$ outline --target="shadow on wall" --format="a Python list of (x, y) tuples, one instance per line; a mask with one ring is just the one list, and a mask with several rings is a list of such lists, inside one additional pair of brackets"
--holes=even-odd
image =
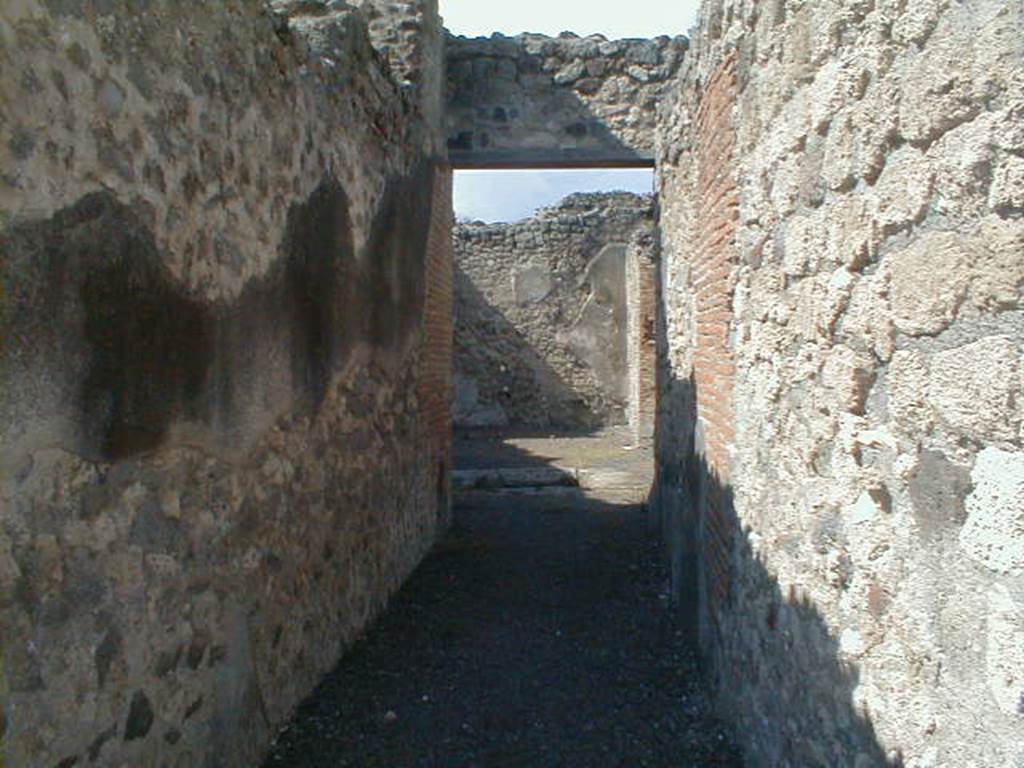
[(456, 317), (474, 319), (466, 322), (456, 322), (455, 349), (473, 349), (474, 355), (456, 355), (459, 365), (455, 377), (454, 424), (460, 428), (503, 427), (511, 423), (529, 427), (577, 430), (601, 426), (602, 419), (590, 409), (585, 401), (536, 350), (522, 332), (497, 308), (490, 303), (464, 271), (455, 265)]
[[(434, 167), (424, 160), (411, 174), (390, 179), (371, 221), (366, 260), (356, 258), (346, 189), (331, 176), (289, 208), (277, 260), (230, 298), (206, 298), (186, 288), (152, 233), (152, 213), (144, 204), (125, 204), (109, 191), (93, 192), (51, 216), (16, 222), (0, 233), (0, 264), (5, 295), (0, 332), (0, 764), (37, 765), (187, 765), (250, 766), (277, 722), (381, 606), (435, 535), (435, 457), (425, 446), (413, 359), (424, 307), (423, 277)], [(44, 568), (38, 542), (48, 542)]]
[[(898, 753), (887, 754), (878, 740), (869, 712), (858, 710), (852, 697), (859, 680), (858, 668), (839, 659), (839, 644), (813, 602), (791, 589), (785, 594), (763, 558), (751, 549), (751, 529), (742, 526), (734, 506), (733, 489), (720, 480), (701, 454), (697, 405), (701, 395), (692, 376), (689, 380), (662, 381), (656, 436), (656, 473), (652, 504), (660, 521), (670, 563), (672, 593), (686, 626), (696, 633), (721, 714), (753, 746), (747, 762), (752, 766), (887, 766), (903, 768), (903, 757)], [(803, 686), (793, 686), (793, 679), (805, 681)], [(747, 723), (743, 714), (756, 713)]]
[(405, 356), (422, 309), (421, 263), (430, 211), (430, 165), (421, 163), (410, 177), (391, 178), (365, 248), (376, 256), (363, 264), (355, 257), (347, 193), (338, 181), (328, 175), (305, 202), (290, 206), (280, 259), (262, 276), (250, 280), (236, 298), (201, 300), (179, 284), (158, 248), (144, 208), (125, 205), (108, 192), (93, 192), (47, 219), (27, 221), (0, 233), (0, 245), (10, 276), (8, 338), (22, 341), (34, 353), (26, 356), (14, 344), (6, 351), (0, 382), (15, 393), (24, 390), (19, 381), (47, 381), (28, 397), (20, 395), (0, 407), (0, 448), (12, 448), (3, 438), (21, 433), (19, 423), (69, 422), (56, 426), (81, 454), (96, 460), (122, 460), (160, 448), (182, 424), (189, 424), (195, 439), (223, 451), (251, 441), (278, 413), (266, 403), (289, 403), (304, 413), (319, 410), (332, 377), (359, 344), (370, 344), (378, 361), (394, 369)]

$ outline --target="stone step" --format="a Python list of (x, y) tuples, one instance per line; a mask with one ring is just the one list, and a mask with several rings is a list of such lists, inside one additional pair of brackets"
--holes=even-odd
[(462, 503), (471, 503), (499, 496), (543, 496), (568, 500), (591, 498), (597, 498), (614, 503), (644, 504), (651, 486), (648, 479), (628, 471), (609, 469), (581, 469), (570, 467), (547, 466), (543, 467), (511, 467), (452, 471), (452, 485), (456, 498)]
[(455, 490), (518, 488), (565, 486), (579, 486), (576, 470), (549, 466), (542, 467), (524, 467), (454, 470), (451, 476), (452, 485)]
[(647, 488), (651, 483), (633, 472), (622, 470), (600, 468), (596, 469), (581, 469), (575, 470), (578, 483), (581, 488), (597, 490), (602, 489), (618, 489)]

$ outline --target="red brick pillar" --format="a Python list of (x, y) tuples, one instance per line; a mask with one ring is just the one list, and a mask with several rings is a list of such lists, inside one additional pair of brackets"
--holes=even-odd
[(451, 467), (451, 421), (453, 346), (453, 272), (452, 238), (453, 214), (451, 167), (439, 164), (434, 175), (431, 220), (426, 254), (423, 341), (417, 390), (421, 416), (429, 442), (437, 483), (438, 515), (446, 524), (450, 514), (449, 474)]
[(735, 57), (729, 56), (711, 75), (702, 94), (695, 122), (695, 148), (697, 167), (697, 210), (691, 282), (695, 297), (697, 338), (694, 359), (694, 372), (699, 430), (708, 479), (706, 521), (703, 539), (703, 553), (709, 599), (713, 605), (728, 598), (730, 581), (729, 556), (735, 525), (728, 493), (730, 446), (734, 438), (732, 403), (735, 369), (730, 340), (735, 267), (738, 255), (736, 240), (739, 199), (733, 160), (735, 138), (733, 116), (736, 97)]

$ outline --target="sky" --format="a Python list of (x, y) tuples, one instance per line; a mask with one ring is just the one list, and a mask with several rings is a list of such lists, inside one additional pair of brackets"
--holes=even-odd
[(554, 35), (567, 30), (583, 36), (598, 32), (610, 38), (671, 36), (686, 34), (695, 21), (699, 0), (630, 0), (626, 2), (613, 2), (609, 0), (440, 0), (440, 9), (447, 28), (457, 35), (488, 36), (495, 30), (511, 36), (525, 31)]
[[(439, 0), (446, 27), (456, 35), (487, 36), (496, 31), (510, 36), (527, 31), (555, 36), (569, 29), (582, 36), (598, 32), (611, 39), (686, 34), (695, 22), (699, 0), (631, 0), (626, 3), (607, 0)], [(488, 221), (515, 221), (531, 215), (537, 208), (552, 204), (574, 191), (613, 191), (651, 192), (653, 184), (652, 172), (648, 170), (600, 170), (560, 171), (457, 171), (455, 175), (454, 203), (457, 218)]]
[(568, 170), (534, 171), (530, 170), (486, 171), (467, 170), (454, 172), (454, 207), (457, 218), (490, 222), (510, 222), (531, 216), (537, 208), (552, 205), (573, 192), (592, 191), (622, 191), (649, 193), (653, 191), (653, 169), (631, 169), (627, 170)]

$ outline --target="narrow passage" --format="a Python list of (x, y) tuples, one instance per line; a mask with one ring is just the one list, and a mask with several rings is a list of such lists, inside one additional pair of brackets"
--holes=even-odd
[[(602, 450), (600, 441), (583, 442), (575, 454), (610, 471), (593, 470), (585, 485), (609, 487), (584, 490), (562, 486), (463, 492), (457, 496), (454, 526), (392, 602), (389, 609), (300, 708), (294, 721), (279, 735), (266, 767), (345, 766), (364, 768), (555, 766), (742, 766), (727, 734), (711, 714), (692, 644), (667, 603), (666, 576), (658, 543), (636, 491), (622, 488), (621, 479), (639, 455), (621, 452), (621, 437), (613, 434)], [(530, 452), (504, 441), (459, 442), (461, 466), (487, 470), (509, 465), (539, 469), (540, 482), (550, 481), (553, 456), (570, 456), (566, 441), (528, 441)]]

